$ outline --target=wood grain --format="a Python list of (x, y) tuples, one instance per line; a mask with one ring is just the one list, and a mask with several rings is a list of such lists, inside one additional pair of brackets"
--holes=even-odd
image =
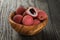
[[(56, 21), (57, 18), (55, 19), (55, 15), (57, 15), (58, 11), (55, 13), (56, 10), (54, 9), (54, 6), (56, 2), (56, 7), (55, 8), (57, 8), (57, 10), (59, 9), (60, 10), (59, 7), (57, 8), (57, 6), (59, 6), (59, 5), (57, 5), (56, 0), (54, 1), (54, 0), (52, 1), (52, 0), (49, 0), (46, 2), (46, 0), (0, 0), (0, 40), (59, 40), (59, 38), (60, 38), (59, 33), (60, 33), (59, 31), (58, 28), (60, 28), (60, 27), (59, 27), (60, 25), (59, 25), (60, 23), (59, 22), (60, 19), (58, 18), (58, 21)], [(36, 35), (31, 37), (22, 36), (18, 34), (13, 28), (11, 28), (10, 24), (8, 23), (8, 16), (11, 11), (16, 10), (16, 8), (18, 8), (21, 5), (25, 6), (25, 7), (34, 6), (41, 9), (43, 9), (44, 11), (46, 11), (49, 17), (49, 22), (48, 22), (48, 25), (43, 29), (44, 30), (39, 33), (39, 34)], [(60, 1), (58, 1), (58, 4), (60, 3)], [(58, 17), (60, 17), (58, 13)], [(54, 12), (55, 14), (53, 14)], [(55, 11), (52, 10), (55, 10)], [(50, 6), (48, 7), (48, 6)], [(49, 9), (51, 9), (49, 10)], [(56, 20), (54, 21), (54, 20)], [(52, 23), (52, 22), (54, 22)], [(57, 30), (56, 29), (57, 28)], [(51, 3), (52, 2), (52, 3)], [(52, 5), (51, 5), (52, 4)], [(49, 7), (50, 7), (50, 8)], [(59, 13), (60, 13), (60, 12)], [(57, 17), (57, 16), (56, 16)], [(51, 18), (52, 18), (52, 19)], [(54, 18), (54, 19), (53, 19)], [(58, 26), (58, 27), (57, 27)]]

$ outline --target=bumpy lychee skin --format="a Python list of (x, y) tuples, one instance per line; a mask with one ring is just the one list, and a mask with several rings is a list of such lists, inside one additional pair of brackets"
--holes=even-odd
[(38, 19), (34, 19), (34, 21), (33, 25), (37, 25), (41, 23), (40, 22)]
[(16, 14), (23, 14), (24, 13), (26, 9), (22, 6), (18, 7), (16, 10)]
[(28, 15), (25, 15), (22, 21), (23, 24), (29, 26), (31, 26), (33, 24), (33, 20), (32, 16)]
[(45, 11), (41, 10), (38, 12), (38, 14), (37, 18), (40, 20), (43, 20), (47, 18), (47, 15)]
[(17, 22), (15, 23), (20, 23), (22, 21), (23, 17), (22, 15), (16, 15), (13, 17), (13, 21)]
[(38, 12), (35, 7), (30, 7), (24, 12), (25, 16), (27, 14), (33, 17), (37, 17), (38, 13)]

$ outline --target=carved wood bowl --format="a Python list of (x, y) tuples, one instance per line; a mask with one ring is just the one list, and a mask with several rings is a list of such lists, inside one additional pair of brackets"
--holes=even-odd
[(14, 12), (11, 12), (8, 19), (10, 24), (11, 24), (11, 27), (17, 32), (23, 35), (31, 36), (36, 34), (40, 32), (46, 25), (48, 21), (48, 16), (46, 20), (45, 20), (41, 23), (37, 25), (28, 26), (21, 24), (15, 23), (12, 19), (15, 14), (15, 10)]

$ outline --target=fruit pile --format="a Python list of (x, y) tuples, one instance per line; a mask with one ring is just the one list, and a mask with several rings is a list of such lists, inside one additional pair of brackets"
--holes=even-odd
[(21, 5), (18, 9), (17, 7), (16, 14), (13, 18), (13, 21), (17, 23), (29, 26), (34, 25), (38, 25), (39, 24), (46, 19), (47, 19), (47, 15), (45, 11), (41, 10), (37, 9), (39, 8), (31, 7), (27, 8), (27, 9), (22, 6)]

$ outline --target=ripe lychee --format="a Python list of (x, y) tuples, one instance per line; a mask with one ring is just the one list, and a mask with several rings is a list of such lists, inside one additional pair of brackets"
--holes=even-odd
[(40, 22), (38, 19), (34, 19), (34, 23), (32, 24), (36, 25), (41, 23)]
[(33, 24), (33, 17), (29, 15), (25, 15), (23, 18), (22, 23), (25, 25), (29, 26)]
[(23, 17), (22, 15), (15, 15), (13, 18), (13, 19), (16, 23), (20, 23), (22, 21)]
[(47, 18), (47, 15), (45, 11), (41, 10), (38, 12), (38, 14), (37, 18), (40, 20), (43, 20)]
[(24, 13), (25, 16), (27, 14), (33, 17), (37, 17), (38, 13), (35, 7), (29, 7)]
[(23, 14), (24, 13), (26, 9), (22, 6), (18, 7), (16, 10), (16, 14)]

